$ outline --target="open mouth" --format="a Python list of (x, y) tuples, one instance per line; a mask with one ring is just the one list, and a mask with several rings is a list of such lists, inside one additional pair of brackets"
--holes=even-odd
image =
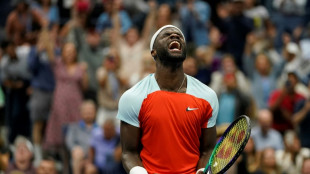
[(181, 50), (181, 46), (179, 42), (175, 41), (172, 41), (169, 45), (169, 47), (168, 45), (169, 50), (174, 51), (180, 51)]

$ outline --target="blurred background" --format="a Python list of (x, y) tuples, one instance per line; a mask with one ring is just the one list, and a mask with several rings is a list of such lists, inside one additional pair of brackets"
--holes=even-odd
[(115, 119), (118, 107), (118, 101), (123, 92), (150, 73), (156, 72), (155, 62), (151, 56), (149, 48), (150, 39), (157, 29), (171, 23), (183, 30), (187, 43), (187, 58), (184, 63), (184, 72), (196, 78), (213, 89), (217, 93), (220, 105), (217, 123), (217, 131), (218, 137), (236, 117), (242, 114), (250, 115), (252, 122), (252, 135), (242, 155), (227, 173), (236, 174), (310, 174), (310, 11), (310, 1), (304, 0), (141, 0), (17, 0), (7, 1), (1, 0), (0, 5), (0, 143), (0, 173), (13, 174), (120, 174), (125, 173), (121, 164), (121, 153), (119, 131), (119, 121)]

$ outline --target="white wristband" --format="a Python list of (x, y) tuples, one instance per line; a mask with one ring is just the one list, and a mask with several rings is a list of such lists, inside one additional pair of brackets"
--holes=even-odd
[(144, 168), (140, 166), (136, 166), (134, 167), (130, 170), (129, 174), (148, 174), (148, 173), (145, 168)]
[(201, 169), (197, 170), (196, 174), (198, 174), (200, 172), (204, 172), (205, 168), (199, 168)]

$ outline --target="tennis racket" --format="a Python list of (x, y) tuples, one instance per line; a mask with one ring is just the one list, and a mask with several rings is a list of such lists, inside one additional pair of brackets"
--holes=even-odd
[(204, 173), (209, 174), (222, 174), (230, 168), (234, 162), (235, 162), (242, 152), (247, 143), (251, 133), (250, 120), (247, 116), (243, 115), (241, 116), (240, 116), (232, 123), (229, 126), (225, 131), (223, 135), (221, 136), (211, 154), (209, 161), (206, 166), (204, 170)]

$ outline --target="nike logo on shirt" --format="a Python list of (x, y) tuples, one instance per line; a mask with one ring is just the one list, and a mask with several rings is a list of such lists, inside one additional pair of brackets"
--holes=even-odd
[(188, 107), (187, 106), (186, 111), (191, 111), (199, 109), (200, 108), (192, 108)]

